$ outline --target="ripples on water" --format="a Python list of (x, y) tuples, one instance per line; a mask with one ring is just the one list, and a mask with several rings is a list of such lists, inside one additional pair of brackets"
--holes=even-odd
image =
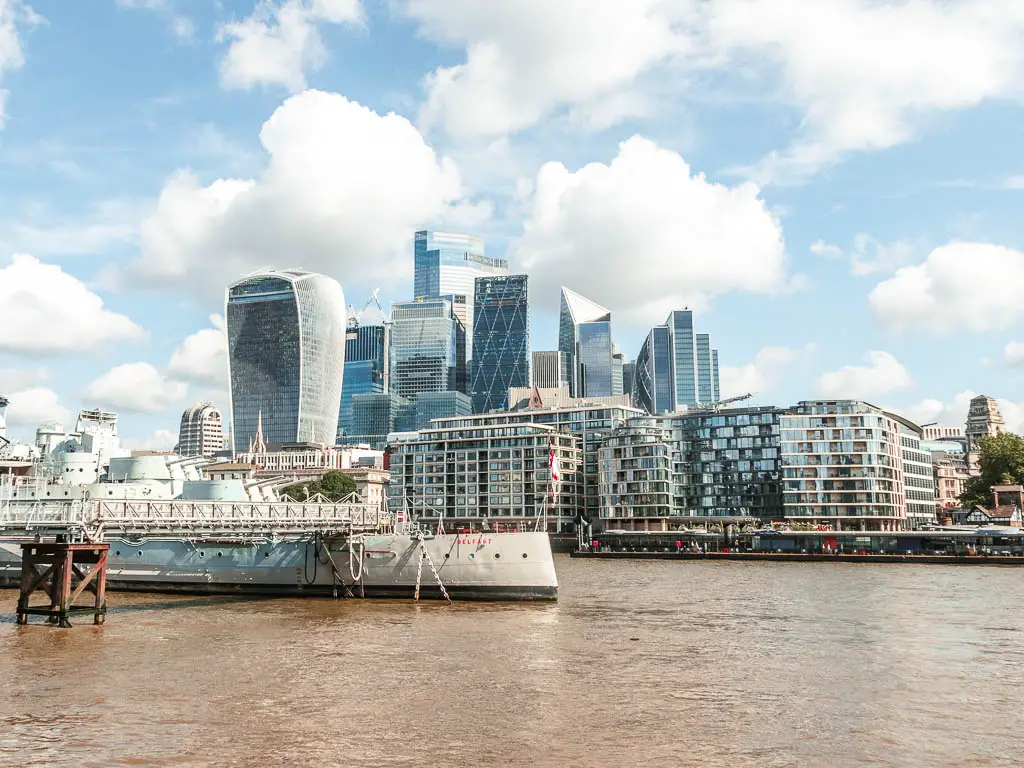
[(0, 591), (0, 765), (372, 766), (453, 765), (978, 766), (1021, 764), (1024, 601), (1019, 588), (1024, 572), (1010, 568), (821, 564), (581, 561), (557, 558), (562, 597), (557, 604), (414, 604), (402, 601), (256, 600), (111, 594), (108, 624), (99, 628), (81, 623), (71, 630), (14, 625), (15, 591)]

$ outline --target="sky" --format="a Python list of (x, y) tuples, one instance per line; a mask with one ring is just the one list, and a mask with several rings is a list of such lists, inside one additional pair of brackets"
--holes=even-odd
[(0, 0), (0, 393), (8, 397), (10, 433), (28, 440), (41, 421), (72, 423), (80, 407), (117, 410), (123, 442), (134, 448), (171, 448), (183, 408), (204, 398), (228, 409), (223, 313), (226, 283), (260, 267), (301, 267), (333, 276), (358, 309), (379, 286), (384, 303), (412, 298), (412, 233), (425, 227), (472, 233), (530, 277), (533, 349), (556, 348), (559, 286), (565, 285), (612, 310), (615, 341), (633, 359), (647, 331), (674, 309), (689, 307), (720, 352), (723, 397), (754, 392), (753, 403), (787, 405), (809, 398), (863, 398), (919, 421), (962, 426), (971, 395), (998, 397), (1010, 429), (1024, 430), (1024, 108), (1024, 4), (1016, 0), (559, 0), (90, 0)]

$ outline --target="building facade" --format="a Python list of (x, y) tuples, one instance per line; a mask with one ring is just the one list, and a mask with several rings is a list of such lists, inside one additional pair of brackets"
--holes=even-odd
[(451, 301), (441, 298), (393, 303), (391, 311), (390, 351), (390, 392), (408, 399), (414, 399), (423, 392), (465, 391), (465, 331), (461, 323), (453, 313)]
[(508, 388), (530, 386), (530, 332), (528, 279), (526, 275), (476, 278), (474, 296), (473, 357), (470, 363), (470, 390), (474, 412), (483, 412), (505, 407)]
[[(592, 394), (611, 395), (611, 367), (612, 347), (610, 326), (611, 322), (611, 311), (563, 286), (561, 294), (559, 329), (559, 348), (568, 362), (570, 394), (574, 397), (583, 397)], [(594, 393), (587, 390), (587, 360), (593, 367), (590, 373)], [(587, 348), (585, 361), (583, 346), (585, 342)], [(589, 326), (584, 332), (583, 326)]]
[[(482, 419), (472, 418), (437, 422), (428, 429), (398, 436), (391, 446), (389, 504), (393, 512), (405, 511), (417, 518), (459, 527), (469, 525), (489, 530), (499, 526), (533, 529), (546, 516), (548, 531), (565, 530), (577, 514), (582, 495), (580, 437), (559, 432), (552, 427), (528, 423), (488, 424)], [(558, 458), (559, 480), (553, 487), (549, 457), (552, 449)]]
[(264, 437), (269, 442), (331, 442), (336, 434), (340, 407), (347, 321), (344, 294), (337, 281), (319, 274), (295, 270), (268, 271), (254, 273), (228, 286), (225, 312), (227, 328), (233, 447), (236, 452), (245, 450), (262, 417)]
[(425, 230), (417, 232), (414, 237), (414, 298), (438, 298), (447, 297), (467, 334), (466, 360), (472, 358), (472, 332), (474, 327), (473, 306), (475, 288), (474, 281), (479, 277), (508, 274), (508, 264), (506, 260), (485, 256), (483, 239), (472, 235)]
[(376, 393), (358, 394), (353, 397), (353, 409), (352, 432), (340, 438), (342, 445), (365, 443), (378, 450), (382, 450), (386, 447), (388, 434), (407, 428), (404, 420), (409, 418), (410, 409), (414, 406), (409, 400), (393, 393)]
[(396, 426), (403, 430), (413, 430), (425, 428), (432, 420), (437, 419), (471, 415), (474, 410), (471, 398), (465, 393), (454, 391), (435, 393), (426, 393), (419, 395), (412, 404), (411, 422), (400, 419)]
[(651, 329), (637, 357), (631, 392), (634, 404), (653, 414), (673, 412), (715, 403), (720, 400), (718, 350), (711, 347), (711, 334), (694, 332), (693, 315), (689, 310), (671, 311), (664, 324)]
[(933, 465), (933, 474), (935, 494), (936, 515), (939, 523), (947, 523), (952, 521), (952, 515), (955, 510), (961, 509), (960, 497), (964, 490), (964, 486), (969, 476), (966, 460), (962, 455), (951, 454), (943, 451), (935, 451), (931, 453)]
[(980, 448), (981, 438), (997, 436), (1005, 431), (1005, 423), (996, 400), (990, 396), (979, 395), (971, 399), (966, 423), (965, 434), (967, 446), (967, 463), (969, 473), (973, 476), (980, 475)]
[(835, 401), (804, 401), (781, 415), (780, 425), (785, 517), (791, 521), (817, 525), (827, 525), (838, 530), (902, 530), (924, 518), (924, 506), (934, 512), (934, 489), (929, 457), (918, 450), (923, 431), (918, 425), (862, 401), (839, 400)]
[(338, 424), (338, 436), (352, 432), (352, 420), (353, 414), (352, 399), (355, 394), (379, 393), (387, 391), (388, 365), (388, 347), (389, 325), (359, 325), (350, 321), (346, 334), (343, 382)]
[(180, 424), (177, 453), (183, 457), (194, 457), (198, 456), (209, 457), (224, 449), (224, 435), (222, 418), (219, 410), (211, 402), (205, 401), (196, 404), (184, 411)]
[(570, 373), (570, 360), (563, 351), (536, 351), (532, 353), (532, 385), (544, 388), (554, 388), (569, 387)]
[(611, 433), (600, 450), (600, 482), (601, 516), (608, 527), (630, 530), (665, 530), (710, 519), (731, 520), (746, 519), (777, 520), (782, 518), (780, 431), (780, 411), (770, 407), (696, 411), (679, 414), (633, 418)]

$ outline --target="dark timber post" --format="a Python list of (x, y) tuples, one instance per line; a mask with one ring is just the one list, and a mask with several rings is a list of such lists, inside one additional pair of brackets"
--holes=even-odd
[[(106, 613), (105, 588), (109, 544), (93, 543), (69, 543), (60, 541), (53, 543), (22, 543), (22, 568), (20, 593), (17, 608), (17, 624), (27, 624), (29, 615), (46, 616), (49, 623), (54, 623), (61, 627), (71, 627), (70, 616), (93, 614), (94, 624), (102, 624)], [(31, 595), (38, 590), (44, 591), (49, 599), (49, 607), (30, 604)], [(95, 598), (92, 606), (76, 606), (75, 602), (85, 590), (92, 592)], [(86, 572), (78, 566), (90, 566)], [(74, 580), (77, 575), (77, 586)]]

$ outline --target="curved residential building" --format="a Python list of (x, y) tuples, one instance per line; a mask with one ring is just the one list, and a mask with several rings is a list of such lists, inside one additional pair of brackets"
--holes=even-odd
[(345, 298), (340, 284), (330, 277), (298, 270), (270, 270), (253, 273), (227, 287), (226, 306), (233, 439), (235, 452), (245, 451), (261, 423), (265, 443), (290, 443), (295, 442), (334, 443), (339, 415), (347, 322)]
[(222, 417), (220, 412), (211, 402), (205, 401), (196, 404), (186, 410), (181, 417), (177, 454), (184, 457), (195, 457), (199, 456), (210, 457), (217, 452), (223, 450), (224, 439)]

